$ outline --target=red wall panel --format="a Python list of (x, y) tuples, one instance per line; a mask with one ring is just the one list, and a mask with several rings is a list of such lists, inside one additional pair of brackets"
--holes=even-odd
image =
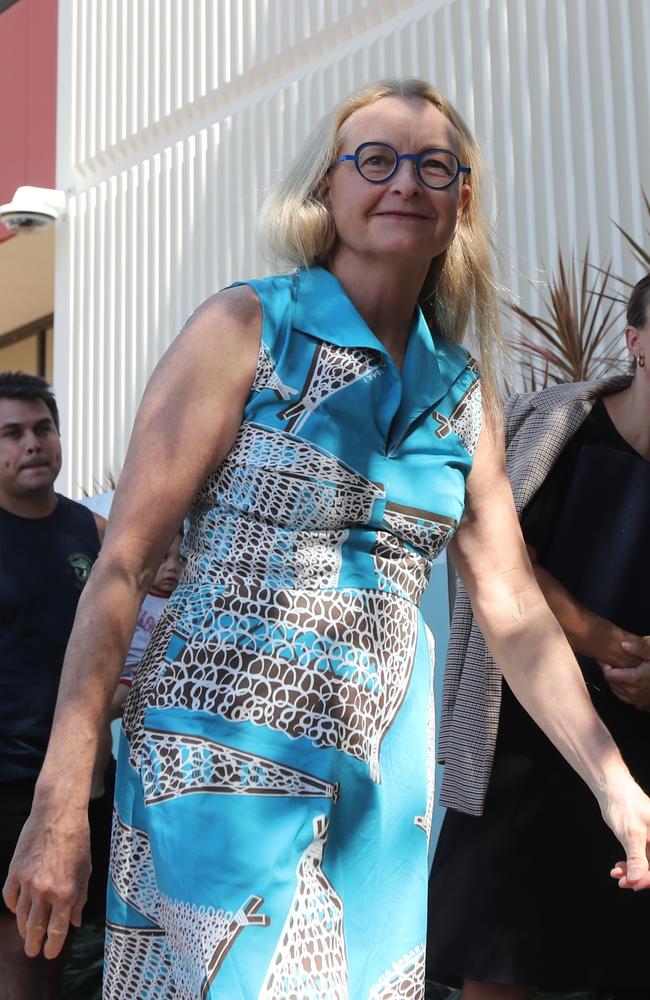
[[(0, 204), (10, 200), (17, 186), (30, 185), (53, 188), (55, 184), (57, 18), (57, 0), (19, 0), (0, 14)], [(6, 236), (6, 231), (0, 227), (0, 239)]]

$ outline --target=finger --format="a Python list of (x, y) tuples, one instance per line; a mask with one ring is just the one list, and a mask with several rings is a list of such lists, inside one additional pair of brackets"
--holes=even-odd
[(50, 904), (43, 900), (33, 900), (26, 922), (25, 946), (24, 947), (25, 954), (31, 957), (35, 957), (40, 954), (46, 933), (50, 914)]
[(44, 956), (48, 959), (53, 959), (57, 957), (62, 949), (68, 932), (70, 921), (70, 912), (69, 908), (54, 908), (51, 913), (47, 929), (47, 935), (43, 950)]
[(618, 880), (618, 884), (621, 889), (630, 889), (634, 891), (647, 890), (650, 886), (650, 874), (638, 880), (632, 881), (626, 876), (623, 877)]
[(16, 876), (9, 874), (5, 882), (2, 892), (3, 898), (6, 905), (11, 912), (15, 914), (20, 894), (20, 881)]
[(74, 926), (79, 928), (82, 924), (82, 919), (83, 909), (85, 905), (87, 896), (87, 892), (83, 892), (76, 900), (71, 910), (70, 919), (70, 923)]
[(31, 906), (31, 896), (28, 888), (23, 888), (20, 893), (15, 912), (18, 932), (24, 941), (27, 931), (27, 921)]
[(613, 678), (618, 682), (628, 682), (632, 681), (636, 682), (638, 679), (638, 668), (634, 667), (624, 668), (626, 667), (616, 668), (610, 667), (606, 665), (607, 669), (603, 669), (604, 676)]
[(650, 642), (642, 638), (638, 638), (633, 640), (625, 640), (621, 642), (621, 647), (628, 653), (638, 656), (644, 660), (650, 659)]
[(648, 875), (648, 860), (646, 854), (646, 831), (644, 830), (630, 835), (628, 842), (623, 844), (626, 852), (627, 868), (625, 876), (628, 882), (633, 883), (638, 881)]

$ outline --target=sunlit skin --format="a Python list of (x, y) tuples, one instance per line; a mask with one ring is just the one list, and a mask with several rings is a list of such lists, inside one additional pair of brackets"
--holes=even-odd
[(62, 458), (60, 438), (48, 409), (43, 400), (17, 400), (0, 398), (0, 507), (24, 517), (45, 517), (54, 510), (57, 502), (53, 489), (54, 482), (60, 470)]
[[(322, 195), (332, 214), (338, 234), (338, 242), (328, 266), (349, 293), (353, 291), (355, 304), (370, 327), (391, 352), (399, 364), (403, 356), (411, 325), (413, 308), (432, 261), (450, 245), (463, 210), (471, 198), (471, 184), (461, 176), (445, 190), (432, 190), (420, 182), (413, 161), (402, 161), (395, 175), (385, 183), (373, 184), (361, 177), (351, 160), (339, 164), (327, 174)], [(399, 153), (417, 153), (435, 147), (451, 149), (463, 161), (458, 130), (439, 110), (426, 100), (386, 97), (353, 113), (345, 124), (340, 153), (353, 153), (363, 142), (378, 141), (388, 143)]]

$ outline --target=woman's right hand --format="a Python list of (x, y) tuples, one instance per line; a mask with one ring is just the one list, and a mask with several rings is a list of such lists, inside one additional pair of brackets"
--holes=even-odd
[(36, 804), (19, 837), (3, 890), (3, 897), (8, 908), (16, 914), (18, 931), (25, 942), (25, 954), (33, 958), (42, 951), (47, 959), (57, 958), (63, 947), (70, 924), (80, 927), (91, 868), (89, 827), (86, 810), (50, 807), (43, 809)]

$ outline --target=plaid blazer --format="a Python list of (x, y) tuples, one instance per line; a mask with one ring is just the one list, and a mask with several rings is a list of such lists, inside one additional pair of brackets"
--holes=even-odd
[[(438, 750), (439, 762), (445, 764), (439, 804), (475, 815), (481, 814), (494, 758), (501, 699), (501, 672), (487, 649), (484, 638), (475, 621), (467, 592), (459, 581), (454, 607), (444, 680)], [(540, 392), (512, 396), (504, 407), (506, 435), (506, 463), (518, 516), (540, 487), (566, 444), (583, 422), (599, 397), (622, 389), (629, 385), (632, 376), (617, 376), (595, 381), (557, 385)]]

